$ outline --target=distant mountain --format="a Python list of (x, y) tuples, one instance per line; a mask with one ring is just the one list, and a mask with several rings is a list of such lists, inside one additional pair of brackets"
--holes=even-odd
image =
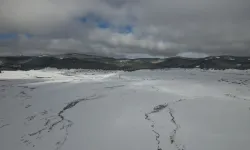
[(0, 57), (0, 70), (32, 70), (43, 69), (48, 67), (60, 69), (90, 69), (113, 70), (122, 70), (131, 71), (143, 69), (153, 69), (176, 68), (190, 68), (213, 69), (219, 70), (230, 69), (238, 69), (242, 70), (246, 69), (250, 69), (250, 57), (245, 57), (223, 56), (214, 56), (203, 58), (185, 58), (181, 57), (159, 58), (149, 58), (127, 59), (119, 59), (89, 55), (79, 54), (74, 53), (72, 54), (55, 55), (37, 56), (8, 56)]

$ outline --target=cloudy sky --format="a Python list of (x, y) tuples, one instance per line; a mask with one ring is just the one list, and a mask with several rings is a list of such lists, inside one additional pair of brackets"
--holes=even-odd
[(208, 55), (250, 55), (250, 0), (0, 0), (0, 55), (18, 54), (72, 53), (76, 52), (118, 57), (129, 56), (140, 56), (144, 57), (157, 56), (170, 56), (183, 54)]

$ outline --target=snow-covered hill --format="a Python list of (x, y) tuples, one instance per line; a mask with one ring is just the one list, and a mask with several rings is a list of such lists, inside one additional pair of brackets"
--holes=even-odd
[(192, 70), (177, 69), (152, 71), (144, 70), (132, 72), (114, 71), (72, 70), (62, 70), (47, 69), (34, 71), (3, 71), (0, 75), (0, 150), (7, 150), (122, 150), (246, 150), (250, 148), (250, 71), (229, 70), (221, 71), (192, 69)]
[(214, 69), (219, 70), (232, 69), (236, 69), (243, 70), (250, 69), (250, 57), (221, 56), (214, 56), (198, 58), (192, 58), (182, 57), (182, 55), (176, 57), (160, 58), (153, 58), (121, 59), (95, 56), (91, 55), (77, 54), (65, 54), (61, 55), (37, 56), (4, 56), (0, 57), (0, 70), (6, 70), (10, 71), (17, 70), (22, 70), (26, 71), (35, 69), (36, 70), (44, 69), (50, 67), (50, 68), (65, 69), (90, 69), (113, 70), (119, 70), (132, 71), (144, 69), (155, 69), (178, 68), (187, 68)]

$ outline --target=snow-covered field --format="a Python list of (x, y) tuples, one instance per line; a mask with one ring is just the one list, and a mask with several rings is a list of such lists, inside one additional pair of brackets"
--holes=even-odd
[(0, 75), (0, 150), (250, 150), (250, 71), (239, 71), (235, 70), (217, 71), (210, 70), (206, 71), (195, 69), (191, 70), (177, 69), (165, 70), (125, 72), (120, 71), (112, 72), (81, 70), (59, 70), (48, 69), (36, 71), (3, 71)]

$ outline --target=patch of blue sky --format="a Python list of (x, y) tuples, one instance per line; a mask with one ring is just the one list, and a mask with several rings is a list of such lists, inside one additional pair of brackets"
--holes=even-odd
[(17, 34), (13, 33), (4, 33), (0, 34), (0, 40), (5, 40), (16, 39), (18, 37)]
[(133, 33), (133, 26), (131, 25), (127, 25), (123, 26), (119, 27), (119, 28), (118, 32), (121, 33), (127, 34), (132, 33)]
[(109, 21), (97, 16), (93, 14), (90, 14), (82, 18), (80, 18), (80, 21), (83, 23), (89, 23), (93, 24), (97, 27), (101, 29), (110, 29), (119, 33), (127, 34), (129, 33), (133, 33), (133, 26), (128, 24), (122, 25), (116, 25)]
[[(0, 34), (0, 40), (10, 40), (17, 39), (18, 38), (18, 34), (14, 33), (4, 33)], [(26, 33), (28, 34), (24, 34), (25, 37), (26, 35), (26, 38), (30, 39), (31, 37), (32, 39), (33, 35)]]
[(33, 35), (28, 33), (25, 34), (26, 38), (28, 38), (28, 39), (33, 37)]

